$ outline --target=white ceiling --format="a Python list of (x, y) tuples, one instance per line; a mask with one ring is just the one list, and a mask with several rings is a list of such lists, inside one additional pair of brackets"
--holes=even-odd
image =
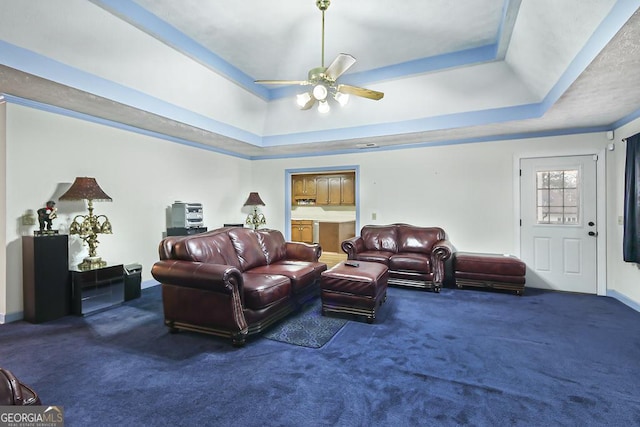
[(325, 16), (325, 67), (340, 52), (354, 55), (358, 61), (341, 79), (345, 82), (386, 92), (382, 101), (355, 99), (343, 110), (336, 107), (327, 115), (295, 109), (291, 100), (300, 88), (256, 86), (253, 79), (305, 79), (308, 70), (321, 64), (321, 14), (313, 0), (243, 1), (231, 2), (192, 0), (52, 0), (0, 2), (0, 90), (8, 101), (59, 111), (82, 113), (184, 143), (250, 158), (345, 152), (370, 143), (379, 147), (423, 144), (443, 144), (573, 132), (609, 130), (640, 115), (640, 0), (406, 0), (395, 2), (380, 0), (333, 0)]
[[(343, 51), (358, 58), (357, 71), (364, 71), (447, 53), (488, 45), (494, 43), (502, 20), (503, 1), (479, 0), (471, 1), (432, 0), (428, 1), (333, 0), (325, 14), (325, 46), (327, 62)], [(173, 1), (135, 0), (138, 4), (146, 9), (250, 76), (257, 78), (297, 79), (305, 77), (309, 69), (321, 65), (321, 32), (322, 14), (315, 4), (315, 0), (263, 1), (222, 2), (194, 0)], [(458, 17), (452, 26), (451, 16)]]

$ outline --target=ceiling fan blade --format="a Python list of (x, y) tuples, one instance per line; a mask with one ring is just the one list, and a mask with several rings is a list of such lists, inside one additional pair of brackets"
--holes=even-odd
[(344, 93), (375, 100), (379, 100), (383, 98), (384, 94), (385, 93), (349, 85), (339, 84), (337, 88), (338, 92)]
[(325, 72), (325, 75), (330, 79), (334, 81), (351, 67), (356, 61), (354, 57), (348, 54), (340, 53), (336, 58), (329, 66)]
[(256, 80), (253, 82), (258, 84), (273, 85), (308, 85), (310, 84), (307, 80), (302, 81), (298, 80)]
[(299, 109), (303, 110), (307, 110), (311, 108), (315, 103), (315, 98), (311, 97), (309, 101), (302, 107)]

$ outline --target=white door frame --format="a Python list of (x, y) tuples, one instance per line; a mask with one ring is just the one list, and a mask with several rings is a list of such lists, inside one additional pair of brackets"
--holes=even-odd
[(515, 154), (513, 158), (514, 184), (513, 183), (514, 195), (514, 227), (515, 225), (514, 236), (515, 239), (514, 246), (516, 254), (520, 258), (521, 236), (521, 228), (520, 223), (521, 215), (520, 206), (521, 202), (520, 185), (520, 163), (521, 159), (546, 157), (550, 158), (572, 156), (595, 155), (599, 157), (596, 165), (597, 185), (596, 191), (597, 191), (596, 203), (597, 207), (597, 229), (598, 235), (596, 244), (597, 270), (596, 285), (597, 283), (597, 295), (604, 296), (607, 294), (607, 276), (606, 272), (607, 264), (606, 260), (607, 252), (606, 247), (607, 243), (606, 192), (606, 162), (605, 149), (598, 150), (590, 149), (566, 151), (550, 151), (530, 152)]

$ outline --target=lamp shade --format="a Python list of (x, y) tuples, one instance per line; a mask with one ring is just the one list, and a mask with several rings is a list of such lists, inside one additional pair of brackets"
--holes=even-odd
[(81, 200), (108, 201), (112, 201), (112, 198), (105, 193), (96, 182), (95, 178), (85, 177), (77, 177), (71, 186), (63, 195), (59, 197), (59, 200)]
[(265, 206), (265, 204), (260, 197), (258, 193), (259, 192), (250, 192), (249, 196), (244, 205), (245, 206), (256, 206), (258, 205)]

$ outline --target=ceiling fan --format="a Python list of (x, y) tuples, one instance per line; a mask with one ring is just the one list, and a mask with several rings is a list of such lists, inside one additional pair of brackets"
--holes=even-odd
[(341, 105), (348, 103), (349, 95), (353, 95), (375, 100), (383, 99), (384, 93), (360, 87), (337, 83), (337, 79), (351, 67), (357, 60), (350, 54), (340, 53), (328, 67), (324, 67), (324, 34), (325, 12), (330, 4), (330, 0), (316, 0), (316, 5), (322, 12), (322, 49), (321, 66), (309, 70), (307, 80), (256, 80), (255, 83), (269, 85), (293, 85), (312, 86), (312, 90), (297, 95), (297, 103), (302, 110), (310, 109), (318, 100), (318, 112), (325, 113), (330, 110), (327, 100), (330, 95)]

